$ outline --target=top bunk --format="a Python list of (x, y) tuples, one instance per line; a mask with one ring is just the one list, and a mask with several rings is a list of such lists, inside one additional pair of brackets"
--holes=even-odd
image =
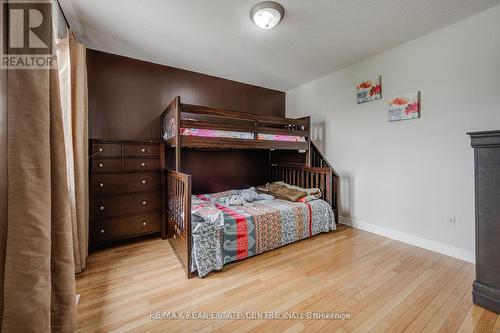
[(168, 147), (204, 148), (211, 149), (248, 149), (293, 150), (308, 151), (310, 147), (310, 116), (296, 119), (282, 117), (255, 115), (246, 113), (186, 104), (181, 104), (180, 97), (176, 97), (161, 115), (161, 133), (162, 139)]

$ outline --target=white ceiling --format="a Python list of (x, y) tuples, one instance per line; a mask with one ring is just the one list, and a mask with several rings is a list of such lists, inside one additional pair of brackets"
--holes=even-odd
[(235, 80), (285, 91), (355, 63), (370, 56), (448, 25), (498, 4), (500, 0), (278, 0), (286, 9), (284, 20), (272, 30), (263, 30), (254, 25), (249, 17), (250, 8), (260, 0), (59, 0), (71, 26), (78, 38), (90, 48)]

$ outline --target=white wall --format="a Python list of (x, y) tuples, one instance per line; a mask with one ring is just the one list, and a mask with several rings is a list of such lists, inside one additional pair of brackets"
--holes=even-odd
[[(368, 59), (353, 66), (301, 86), (287, 93), (287, 115), (292, 116), (311, 115), (314, 122), (326, 121), (325, 152), (327, 158), (341, 174), (341, 217), (361, 228), (467, 260), (473, 260), (474, 242), (474, 207), (473, 152), (466, 131), (500, 129), (500, 5), (487, 11)], [(422, 112), (420, 119), (388, 123), (388, 99), (396, 95), (421, 90)], [(361, 81), (382, 74), (383, 99), (357, 106), (355, 87)], [(447, 219), (456, 216), (456, 227), (449, 226)]]

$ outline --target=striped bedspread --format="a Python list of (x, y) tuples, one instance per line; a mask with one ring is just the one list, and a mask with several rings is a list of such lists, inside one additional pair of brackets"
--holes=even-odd
[(192, 272), (197, 271), (200, 278), (215, 270), (221, 270), (224, 264), (265, 252), (302, 239), (307, 238), (322, 232), (328, 232), (336, 229), (333, 212), (329, 204), (322, 200), (314, 200), (306, 203), (277, 200), (254, 201), (252, 205), (226, 206), (216, 203), (220, 197), (231, 195), (231, 191), (207, 195), (192, 196), (192, 235), (193, 239), (192, 260)]

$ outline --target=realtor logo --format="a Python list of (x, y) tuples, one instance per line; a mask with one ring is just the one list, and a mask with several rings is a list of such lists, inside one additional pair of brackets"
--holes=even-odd
[(4, 1), (2, 3), (2, 41), (2, 60), (0, 67), (5, 68), (44, 68), (51, 67), (53, 62), (52, 33), (52, 1)]

